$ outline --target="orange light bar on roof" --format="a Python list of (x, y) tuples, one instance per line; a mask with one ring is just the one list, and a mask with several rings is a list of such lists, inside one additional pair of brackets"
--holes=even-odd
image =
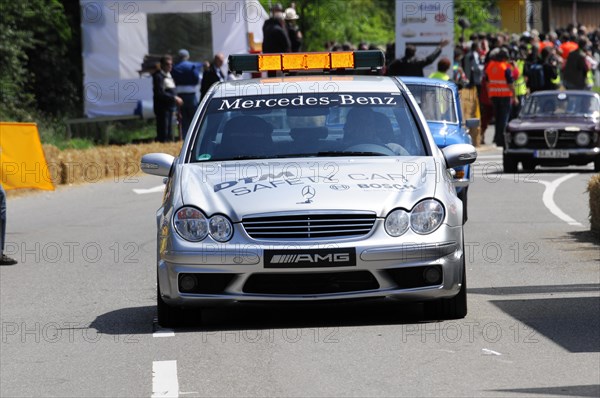
[(284, 70), (298, 70), (321, 69), (330, 69), (330, 57), (329, 53), (313, 53), (309, 54), (305, 53), (287, 53), (281, 54), (282, 58), (282, 65)]
[(355, 65), (354, 60), (354, 52), (331, 52), (331, 69), (344, 68), (354, 68)]
[(326, 52), (317, 52), (315, 53), (294, 53), (272, 54), (264, 54), (258, 55), (258, 59), (259, 71), (288, 70), (304, 70), (325, 69), (354, 68), (354, 52), (336, 52), (332, 53)]
[(233, 54), (229, 56), (228, 63), (231, 71), (238, 73), (247, 72), (277, 71), (328, 70), (351, 69), (367, 69), (372, 70), (381, 69), (385, 63), (385, 57), (382, 51), (378, 50), (366, 50), (368, 51), (346, 52), (326, 52), (304, 53), (262, 54)]
[(258, 57), (258, 67), (259, 71), (273, 71), (282, 70), (281, 55), (279, 54), (259, 54)]

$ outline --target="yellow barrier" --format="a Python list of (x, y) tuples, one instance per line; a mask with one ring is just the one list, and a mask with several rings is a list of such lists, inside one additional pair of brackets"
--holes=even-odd
[(6, 190), (22, 188), (29, 188), (47, 190), (54, 190), (54, 188), (39, 137), (36, 123), (18, 123), (0, 122), (0, 182)]

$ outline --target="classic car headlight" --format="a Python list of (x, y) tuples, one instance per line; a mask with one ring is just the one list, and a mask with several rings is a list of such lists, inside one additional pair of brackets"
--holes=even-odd
[(418, 203), (410, 212), (410, 225), (414, 232), (421, 234), (426, 234), (434, 232), (442, 223), (445, 217), (444, 207), (437, 201), (432, 199), (428, 199)]
[(403, 234), (408, 230), (409, 226), (409, 216), (407, 212), (403, 210), (399, 209), (393, 211), (389, 213), (385, 220), (384, 226), (387, 233), (392, 236), (395, 237), (401, 236)]
[(209, 233), (211, 237), (215, 240), (219, 242), (225, 242), (229, 240), (233, 234), (233, 230), (231, 222), (225, 217), (221, 215), (216, 215), (211, 217), (209, 221)]
[(579, 132), (576, 136), (576, 144), (583, 147), (589, 145), (590, 141), (590, 136), (588, 133), (584, 132)]
[(514, 143), (519, 146), (523, 146), (527, 144), (528, 140), (528, 137), (526, 133), (524, 132), (518, 132), (514, 137)]
[(206, 218), (200, 210), (190, 207), (182, 207), (174, 214), (174, 223), (175, 229), (181, 237), (189, 241), (197, 242), (203, 240), (208, 235), (208, 223)]

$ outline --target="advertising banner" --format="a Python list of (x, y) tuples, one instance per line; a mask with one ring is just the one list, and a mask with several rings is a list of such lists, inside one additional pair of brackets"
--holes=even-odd
[(432, 1), (420, 0), (414, 1), (396, 0), (396, 19), (395, 23), (396, 41), (396, 58), (403, 58), (406, 46), (411, 44), (417, 47), (416, 55), (420, 58), (424, 58), (433, 52), (442, 39), (449, 39), (451, 44), (443, 48), (441, 56), (423, 70), (425, 78), (437, 69), (437, 63), (442, 56), (448, 57), (452, 62), (453, 58), (454, 28), (454, 10), (453, 1)]

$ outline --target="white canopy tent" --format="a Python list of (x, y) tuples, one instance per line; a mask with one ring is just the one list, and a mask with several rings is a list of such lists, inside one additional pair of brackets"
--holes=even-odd
[[(262, 25), (269, 16), (257, 0), (221, 1), (189, 0), (119, 0), (107, 2), (94, 0), (80, 0), (82, 14), (82, 26), (84, 86), (84, 112), (89, 117), (132, 115), (140, 101), (152, 101), (152, 80), (150, 76), (139, 73), (145, 56), (152, 51), (150, 47), (149, 31), (162, 20), (152, 18), (158, 15), (185, 14), (195, 14), (209, 30), (212, 40), (198, 36), (198, 42), (208, 43), (201, 49), (212, 54), (221, 52), (226, 56), (233, 53), (247, 53), (249, 49), (249, 33), (253, 33), (255, 42), (262, 42)], [(186, 31), (186, 26), (172, 26), (173, 30)], [(162, 43), (169, 42), (168, 34), (163, 34), (161, 38)], [(182, 47), (169, 48), (173, 56)], [(160, 26), (162, 32), (172, 27)]]

